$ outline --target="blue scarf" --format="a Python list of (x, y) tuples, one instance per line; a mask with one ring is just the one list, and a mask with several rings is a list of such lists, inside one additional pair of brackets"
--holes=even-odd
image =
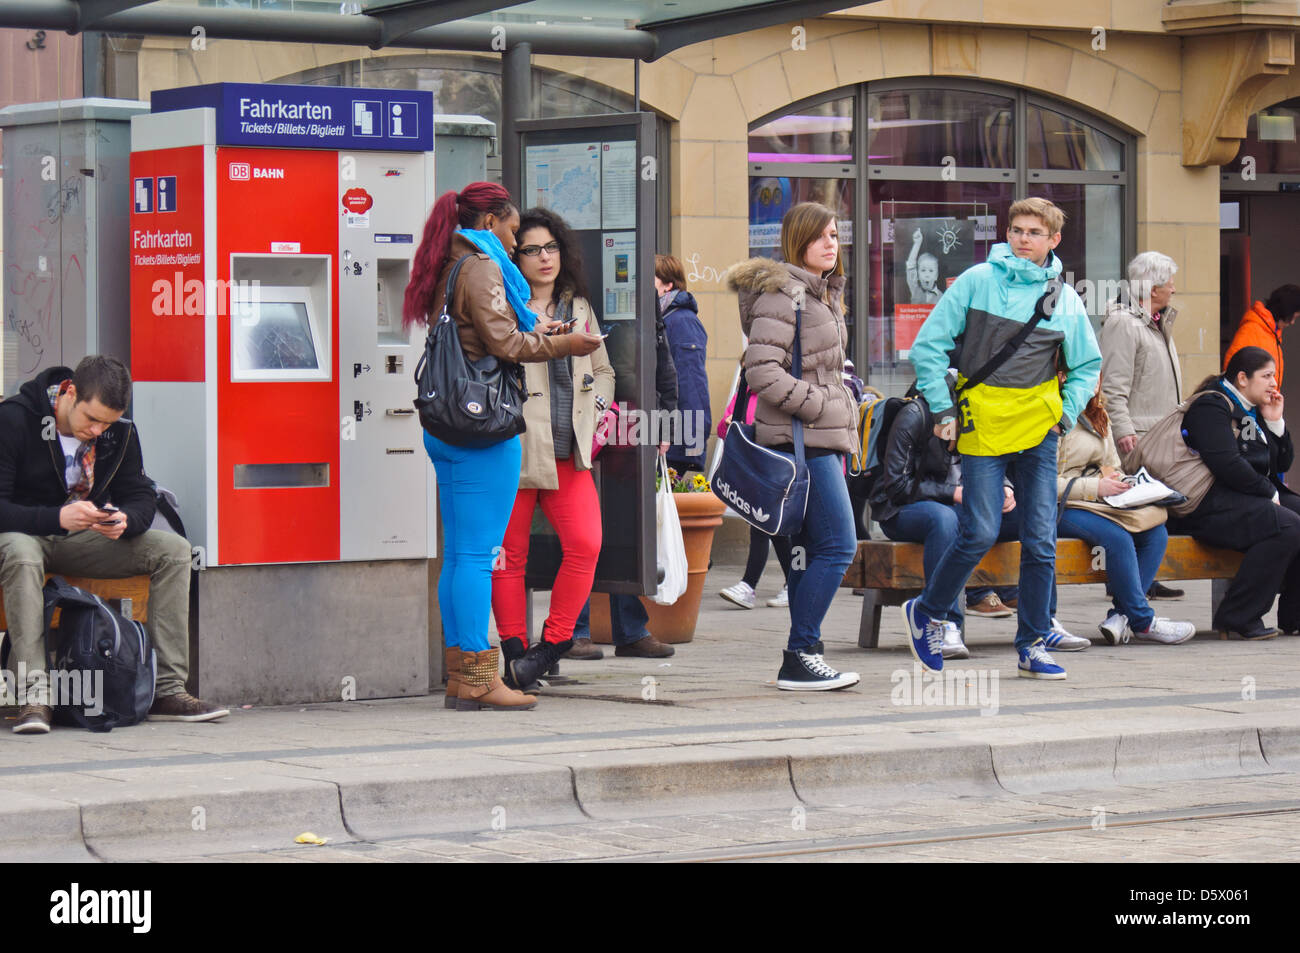
[(530, 333), (534, 328), (537, 315), (526, 306), (532, 291), (528, 282), (507, 255), (498, 237), (491, 230), (479, 230), (457, 229), (456, 233), (463, 236), (481, 251), (489, 256), (498, 266), (504, 279), (506, 298), (514, 312), (520, 329)]
[(1229, 387), (1224, 379), (1220, 377), (1220, 388), (1237, 406), (1241, 407), (1245, 414), (1253, 418), (1259, 423), (1258, 407), (1252, 406), (1248, 406), (1233, 389)]

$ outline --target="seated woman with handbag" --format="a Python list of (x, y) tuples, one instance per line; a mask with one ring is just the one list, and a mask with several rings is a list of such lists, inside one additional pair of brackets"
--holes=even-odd
[[(615, 379), (603, 342), (590, 356), (561, 357), (525, 366), (527, 398), (519, 488), (504, 538), (503, 557), (493, 572), (492, 604), (507, 670), (507, 684), (530, 691), (538, 680), (572, 645), (575, 622), (589, 596), (602, 541), (600, 503), (591, 473), (595, 425), (613, 400)], [(536, 207), (521, 216), (514, 259), (530, 287), (529, 307), (555, 326), (555, 336), (567, 336), (574, 331), (600, 334), (596, 318), (585, 296), (578, 242), (567, 224), (553, 211)], [(552, 588), (550, 611), (538, 643), (528, 647), (524, 578), (534, 512), (539, 505), (559, 538), (564, 555)]]
[[(548, 336), (534, 327), (538, 317), (526, 306), (528, 284), (507, 255), (514, 249), (519, 213), (506, 190), (495, 183), (477, 182), (440, 197), (431, 212), (413, 262), (403, 307), (403, 326), (423, 325), (445, 312), (455, 325), (464, 360), (472, 362), (491, 356), (504, 363), (547, 361), (557, 357), (590, 354), (603, 344), (599, 336), (585, 332)], [(522, 446), (517, 435), (485, 444), (469, 435), (462, 444), (436, 437), (425, 427), (424, 443), (436, 470), (443, 537), (443, 560), (438, 589), (448, 679), (445, 707), (461, 710), (497, 709), (523, 710), (535, 707), (535, 699), (506, 687), (499, 674), (499, 653), (488, 642), (493, 563), (506, 530), (518, 486)], [(454, 273), (456, 277), (450, 302), (446, 291)]]
[(1283, 484), (1281, 478), (1294, 460), (1293, 442), (1283, 417), (1284, 401), (1276, 383), (1274, 358), (1262, 348), (1245, 347), (1233, 354), (1223, 375), (1207, 378), (1198, 388), (1183, 417), (1182, 432), (1185, 444), (1197, 453), (1214, 478), (1209, 490), (1191, 514), (1175, 520), (1175, 529), (1208, 544), (1245, 552), (1242, 564), (1217, 611), (1213, 625), (1223, 634), (1235, 633), (1245, 640), (1270, 639), (1278, 633), (1262, 621), (1279, 592), (1278, 623), (1284, 633), (1300, 634), (1300, 497)]
[(1061, 439), (1058, 449), (1058, 491), (1062, 504), (1057, 537), (1081, 539), (1104, 550), (1109, 589), (1113, 597), (1113, 609), (1097, 628), (1110, 645), (1128, 642), (1131, 635), (1143, 641), (1177, 645), (1194, 637), (1195, 625), (1155, 616), (1146, 597), (1163, 559), (1168, 539), (1166, 508), (1154, 504), (1121, 510), (1105, 502), (1105, 498), (1124, 493), (1130, 486), (1125, 483), (1099, 380), (1097, 391), (1086, 406), (1076, 425)]

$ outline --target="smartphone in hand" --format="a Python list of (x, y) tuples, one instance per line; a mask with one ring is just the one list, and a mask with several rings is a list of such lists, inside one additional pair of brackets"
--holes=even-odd
[(112, 525), (116, 522), (115, 517), (121, 511), (117, 507), (110, 503), (105, 503), (98, 507), (100, 512), (109, 514), (113, 518), (99, 521), (99, 525)]

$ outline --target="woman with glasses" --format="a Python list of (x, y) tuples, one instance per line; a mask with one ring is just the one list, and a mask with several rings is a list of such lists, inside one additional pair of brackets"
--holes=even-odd
[[(571, 647), (575, 623), (589, 596), (602, 541), (599, 501), (591, 473), (594, 427), (614, 398), (614, 373), (602, 342), (590, 356), (561, 356), (525, 367), (527, 395), (519, 487), (504, 539), (502, 556), (493, 573), (492, 603), (510, 683), (521, 690), (534, 691), (537, 680)], [(540, 208), (525, 211), (520, 220), (514, 260), (530, 287), (530, 306), (551, 335), (561, 340), (574, 334), (600, 334), (599, 324), (586, 298), (577, 240), (565, 222), (551, 210)], [(529, 649), (524, 579), (534, 512), (539, 505), (561, 541), (563, 558), (552, 589), (550, 611), (539, 642)]]
[[(546, 336), (535, 312), (527, 305), (528, 285), (509, 258), (521, 218), (507, 191), (496, 183), (476, 182), (439, 198), (428, 218), (404, 298), (403, 325), (424, 324), (444, 311), (455, 321), (465, 357), (472, 361), (491, 355), (508, 362), (535, 362), (589, 354), (603, 344), (598, 335), (583, 331), (557, 336)], [(446, 707), (461, 710), (497, 709), (522, 710), (535, 707), (535, 700), (504, 685), (499, 674), (499, 654), (487, 641), (493, 565), (508, 523), (517, 490), (521, 450), (518, 436), (482, 448), (450, 445), (426, 432), (425, 447), (436, 469), (444, 545), (438, 591), (448, 674)], [(446, 301), (448, 280), (457, 261), (462, 263), (451, 301)]]

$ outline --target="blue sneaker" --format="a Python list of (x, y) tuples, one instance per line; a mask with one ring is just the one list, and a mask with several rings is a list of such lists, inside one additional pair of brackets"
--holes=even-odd
[(925, 668), (938, 673), (943, 667), (942, 645), (946, 631), (944, 620), (933, 619), (920, 610), (918, 603), (920, 598), (914, 598), (904, 602), (901, 608), (910, 637), (909, 642), (912, 653), (917, 661)]
[(1052, 680), (1064, 680), (1067, 676), (1065, 670), (1055, 662), (1048, 653), (1042, 640), (1019, 652), (1018, 676), (1022, 677)]

